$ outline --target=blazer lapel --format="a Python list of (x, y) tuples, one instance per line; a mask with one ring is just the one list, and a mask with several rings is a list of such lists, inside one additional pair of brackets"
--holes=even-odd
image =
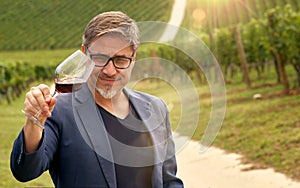
[(109, 186), (113, 188), (116, 187), (116, 179), (115, 170), (113, 162), (113, 157), (107, 133), (101, 116), (94, 101), (93, 97), (90, 92), (87, 86), (78, 91), (74, 92), (72, 101), (74, 106), (74, 114), (76, 122), (81, 134), (86, 142), (96, 153), (98, 161), (102, 169)]
[(149, 131), (153, 143), (154, 157), (154, 167), (152, 177), (152, 185), (162, 185), (162, 164), (166, 158), (166, 147), (167, 137), (165, 128), (166, 114), (161, 114), (161, 110), (155, 108), (159, 108), (157, 104), (153, 105), (157, 101), (145, 100), (145, 98), (142, 98), (134, 92), (128, 89), (124, 89), (125, 94), (127, 95), (131, 103)]

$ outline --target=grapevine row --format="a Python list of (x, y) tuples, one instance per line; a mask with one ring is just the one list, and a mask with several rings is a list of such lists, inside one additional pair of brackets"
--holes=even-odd
[(158, 0), (148, 1), (144, 0), (127, 2), (122, 0), (108, 1), (110, 0), (98, 1), (87, 0), (85, 1), (74, 0), (58, 1), (52, 1), (42, 0), (37, 3), (19, 0), (13, 1), (4, 0), (0, 2), (0, 8), (1, 12), (0, 19), (2, 26), (0, 30), (1, 35), (0, 40), (0, 50), (24, 50), (47, 49), (53, 49), (72, 48), (80, 46), (81, 42), (81, 37), (85, 27), (89, 20), (97, 14), (101, 12), (113, 10), (120, 10), (126, 13), (137, 21), (153, 20), (160, 21), (167, 21), (169, 17), (172, 6), (173, 0), (162, 1)]
[[(287, 5), (283, 7), (278, 7), (268, 10), (262, 19), (253, 19), (246, 24), (241, 24), (237, 27), (241, 34), (242, 41), (248, 67), (254, 67), (257, 72), (258, 78), (261, 78), (261, 74), (264, 67), (269, 63), (274, 63), (277, 75), (277, 82), (282, 83), (285, 88), (285, 92), (288, 92), (291, 85), (284, 67), (290, 65), (294, 68), (296, 76), (296, 81), (292, 83), (292, 87), (300, 87), (300, 29), (300, 11), (294, 11), (290, 5)], [(237, 50), (237, 45), (232, 27), (228, 27), (219, 29), (214, 32), (214, 39), (215, 43), (211, 44), (211, 48), (215, 50), (215, 54), (219, 61), (223, 65), (226, 74), (228, 72), (228, 68), (236, 67), (240, 67), (240, 63), (241, 61), (240, 56)]]
[(17, 63), (6, 65), (0, 65), (0, 103), (6, 101), (9, 103), (14, 99), (20, 96), (22, 92), (26, 89), (28, 89), (28, 86), (33, 82), (37, 80), (49, 80), (53, 78), (53, 73), (56, 67), (49, 65), (44, 66), (40, 65), (31, 65), (30, 63), (24, 62), (15, 62)]

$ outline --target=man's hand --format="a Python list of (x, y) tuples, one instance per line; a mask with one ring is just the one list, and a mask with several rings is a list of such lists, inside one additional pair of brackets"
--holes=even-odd
[[(40, 84), (40, 85), (36, 87), (32, 87), (29, 92), (26, 93), (26, 96), (24, 104), (24, 111), (28, 114), (30, 114), (36, 117), (41, 124), (43, 125), (48, 117), (50, 117), (53, 110), (56, 102), (56, 98), (52, 97), (50, 94), (50, 89), (47, 85), (43, 84)], [(42, 137), (42, 134), (43, 130), (39, 127), (32, 121), (28, 118), (27, 118), (23, 129), (24, 133), (25, 141), (25, 151), (31, 153), (29, 152), (34, 152), (38, 147), (40, 141)]]

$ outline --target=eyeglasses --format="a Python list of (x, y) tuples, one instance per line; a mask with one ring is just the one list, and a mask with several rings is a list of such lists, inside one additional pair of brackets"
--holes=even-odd
[(103, 54), (91, 54), (87, 47), (86, 46), (86, 51), (87, 51), (91, 60), (95, 63), (95, 67), (104, 67), (111, 61), (112, 61), (115, 68), (120, 69), (127, 69), (130, 65), (134, 59), (134, 54), (135, 52), (132, 53), (131, 57), (121, 56), (117, 56), (111, 57), (107, 55)]

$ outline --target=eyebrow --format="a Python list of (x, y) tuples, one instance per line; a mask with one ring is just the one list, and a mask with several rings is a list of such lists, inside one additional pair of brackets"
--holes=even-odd
[(131, 58), (133, 54), (131, 56), (123, 55), (118, 55), (110, 56), (106, 54), (98, 53), (94, 53), (96, 54), (91, 54), (89, 55), (96, 56), (104, 56), (110, 58), (116, 57), (120, 57)]
[(109, 56), (108, 54), (98, 52), (94, 53), (93, 54), (87, 46), (87, 49), (90, 53), (91, 55), (95, 55), (99, 54), (104, 55), (111, 57), (119, 56), (120, 57), (132, 57), (136, 51), (134, 49), (130, 56), (125, 55), (127, 54), (121, 53), (123, 54), (117, 54), (120, 52), (115, 53), (113, 56)]

